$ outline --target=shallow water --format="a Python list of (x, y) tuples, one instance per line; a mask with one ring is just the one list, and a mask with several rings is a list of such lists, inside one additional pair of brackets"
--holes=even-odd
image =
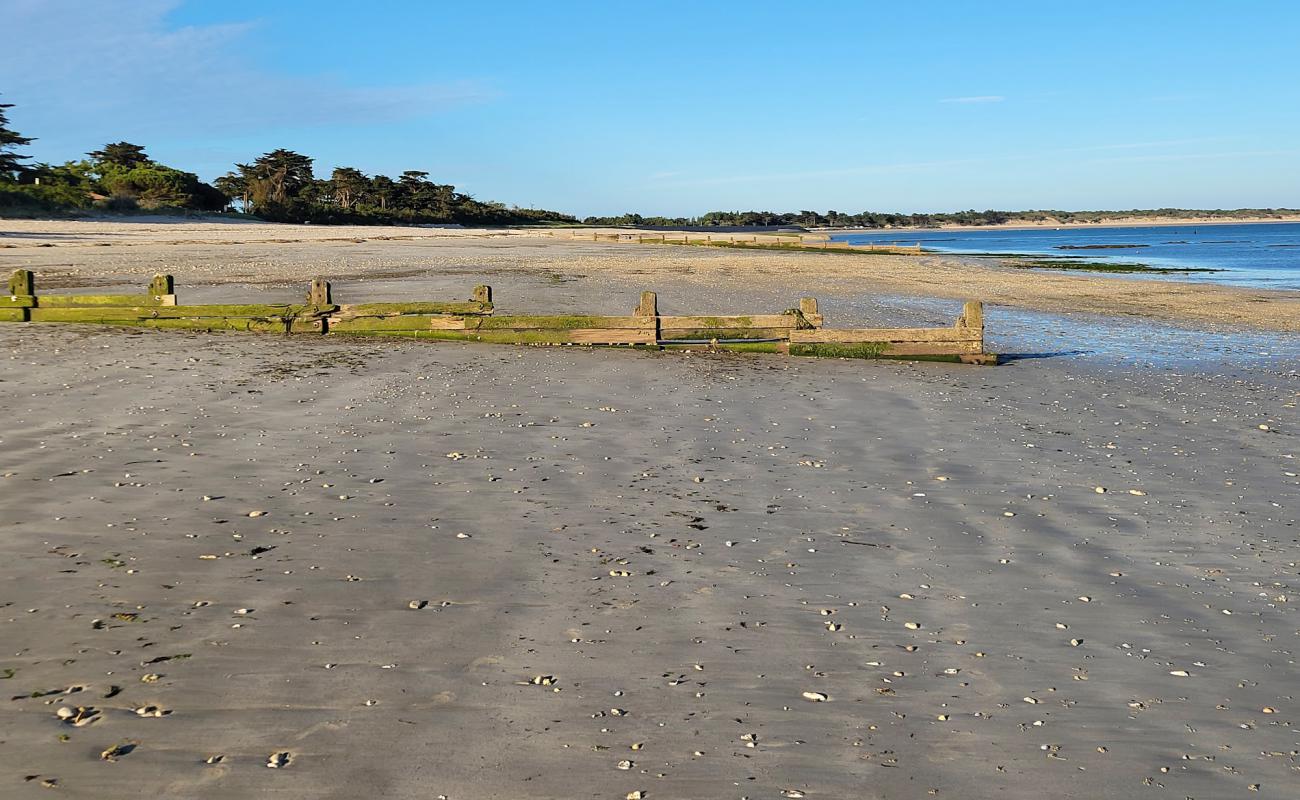
[[(1157, 277), (1279, 289), (1300, 289), (1300, 223), (1256, 223), (1252, 224), (1122, 227), (960, 230), (885, 231), (835, 236), (836, 240), (864, 243), (913, 245), (919, 242), (927, 250), (966, 254), (991, 253), (1017, 253), (1119, 263), (1139, 263), (1155, 267), (1213, 268), (1224, 272), (1161, 276)], [(1139, 245), (1135, 247), (1114, 247), (1118, 245)], [(1150, 277), (1134, 274), (1123, 277)]]
[[(1085, 314), (1065, 315), (985, 305), (986, 348), (1010, 360), (1034, 358), (1070, 359), (1115, 365), (1212, 368), (1228, 365), (1246, 365), (1279, 368), (1300, 376), (1300, 334), (1250, 331), (1192, 329), (1149, 321)], [(835, 298), (821, 304), (823, 313), (834, 316), (838, 328), (853, 325), (948, 325), (960, 312), (960, 304), (950, 300), (896, 296), (866, 295), (858, 297)]]

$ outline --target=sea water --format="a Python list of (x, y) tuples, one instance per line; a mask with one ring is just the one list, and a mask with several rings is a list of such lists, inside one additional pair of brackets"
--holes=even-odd
[[(1012, 229), (1002, 228), (959, 230), (947, 229), (887, 230), (835, 235), (832, 239), (861, 244), (919, 244), (926, 250), (959, 254), (1022, 254), (1038, 256), (1072, 256), (1081, 260), (1144, 264), (1153, 267), (1222, 269), (1218, 272), (1159, 275), (1163, 279), (1188, 280), (1264, 288), (1300, 290), (1300, 223), (1252, 223), (1244, 224), (1194, 224), (1190, 225)], [(1153, 277), (1136, 272), (1118, 277)]]

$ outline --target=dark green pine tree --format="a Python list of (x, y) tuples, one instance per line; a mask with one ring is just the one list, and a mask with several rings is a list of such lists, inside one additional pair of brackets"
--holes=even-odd
[(0, 103), (0, 177), (12, 178), (24, 168), (20, 162), (29, 157), (15, 152), (15, 148), (30, 144), (34, 139), (22, 136), (8, 127), (8, 121), (6, 109), (12, 108), (13, 104)]
[(104, 145), (102, 149), (88, 153), (89, 157), (102, 164), (110, 164), (129, 169), (153, 163), (142, 146), (123, 141)]

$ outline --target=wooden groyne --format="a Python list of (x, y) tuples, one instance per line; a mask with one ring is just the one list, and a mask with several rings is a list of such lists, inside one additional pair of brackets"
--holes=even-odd
[(802, 298), (797, 306), (777, 313), (738, 315), (660, 315), (655, 292), (643, 292), (636, 308), (628, 316), (567, 315), (497, 315), (490, 286), (475, 286), (468, 300), (345, 304), (335, 304), (330, 283), (320, 277), (312, 281), (302, 304), (218, 304), (184, 305), (177, 302), (172, 275), (155, 275), (146, 293), (117, 295), (39, 294), (31, 271), (19, 269), (10, 277), (9, 294), (0, 304), (0, 322), (71, 322), (196, 330), (232, 330), (289, 334), (348, 335), (529, 345), (629, 346), (662, 349), (686, 347), (787, 354), (797, 356), (942, 360), (976, 364), (996, 364), (997, 357), (985, 351), (982, 302), (968, 301), (954, 324), (948, 327), (839, 329), (826, 328), (815, 297)]

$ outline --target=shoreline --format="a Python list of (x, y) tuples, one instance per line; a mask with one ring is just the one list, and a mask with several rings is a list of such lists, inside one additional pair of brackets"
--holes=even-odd
[(914, 232), (960, 230), (966, 231), (989, 230), (1085, 229), (1151, 227), (1183, 227), (1191, 225), (1288, 224), (1300, 223), (1300, 216), (1279, 218), (1254, 218), (1232, 219), (1220, 218), (1206, 219), (1172, 218), (1156, 220), (1125, 219), (1094, 223), (1017, 222), (992, 225), (945, 225), (929, 227), (883, 228), (808, 228), (809, 232), (840, 234), (866, 234), (878, 232)]

